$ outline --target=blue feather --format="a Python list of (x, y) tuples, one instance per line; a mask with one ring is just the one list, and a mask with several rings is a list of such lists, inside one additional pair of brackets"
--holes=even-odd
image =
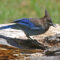
[(21, 19), (17, 19), (14, 21), (15, 23), (22, 22), (28, 23), (29, 22), (29, 18), (23, 18)]
[[(29, 27), (30, 29), (39, 29), (39, 27), (37, 27), (35, 25), (34, 23), (33, 23), (29, 20), (29, 18), (18, 19), (13, 22), (17, 23), (18, 24), (24, 25), (24, 26)], [(35, 27), (36, 27), (36, 28)]]
[[(43, 29), (40, 27), (38, 27), (33, 23), (28, 19), (30, 18), (21, 18), (23, 19), (18, 19), (13, 22), (17, 24), (23, 25), (31, 29)], [(0, 30), (10, 28), (17, 26), (13, 24), (14, 25), (11, 25), (0, 27)]]

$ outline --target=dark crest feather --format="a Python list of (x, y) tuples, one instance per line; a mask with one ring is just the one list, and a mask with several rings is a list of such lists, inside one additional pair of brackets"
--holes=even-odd
[(48, 11), (45, 9), (45, 17), (49, 17)]

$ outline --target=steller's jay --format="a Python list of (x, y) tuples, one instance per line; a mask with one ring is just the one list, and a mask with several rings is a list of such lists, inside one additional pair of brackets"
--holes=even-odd
[(46, 9), (45, 12), (45, 16), (41, 18), (26, 18), (18, 19), (12, 22), (16, 24), (8, 25), (9, 26), (4, 26), (0, 27), (0, 30), (4, 29), (11, 28), (18, 26), (23, 30), (24, 30), (25, 33), (29, 35), (33, 35), (45, 33), (49, 28), (50, 26), (54, 26), (54, 25)]

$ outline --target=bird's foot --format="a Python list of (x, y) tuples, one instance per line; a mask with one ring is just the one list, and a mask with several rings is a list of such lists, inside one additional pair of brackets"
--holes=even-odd
[(27, 36), (29, 40), (33, 40), (27, 33), (26, 36)]

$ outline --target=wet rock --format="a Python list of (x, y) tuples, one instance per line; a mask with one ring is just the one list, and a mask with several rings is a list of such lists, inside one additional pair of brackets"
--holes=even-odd
[(45, 39), (44, 40), (49, 43), (54, 43), (52, 42), (56, 43), (60, 42), (60, 34), (55, 34), (57, 35), (45, 37)]
[(47, 56), (56, 56), (60, 55), (60, 47), (55, 46), (53, 47), (52, 47), (46, 50), (45, 53)]

